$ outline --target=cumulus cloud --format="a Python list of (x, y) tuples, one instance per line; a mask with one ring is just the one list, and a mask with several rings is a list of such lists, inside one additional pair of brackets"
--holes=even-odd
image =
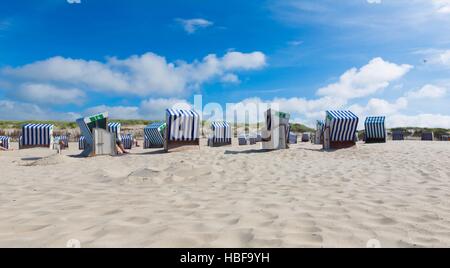
[(161, 96), (175, 96), (186, 95), (206, 82), (217, 78), (223, 82), (236, 82), (238, 77), (234, 72), (260, 69), (266, 65), (266, 58), (263, 53), (258, 51), (249, 53), (235, 52), (228, 52), (222, 57), (218, 57), (214, 54), (209, 54), (201, 60), (196, 60), (190, 63), (183, 61), (168, 62), (165, 58), (153, 53), (148, 53), (138, 56), (132, 56), (126, 59), (110, 58), (104, 63), (97, 61), (92, 61), (59, 57), (54, 57), (14, 68), (6, 67), (0, 70), (0, 77), (19, 85), (27, 83), (32, 84), (37, 84), (41, 83), (52, 84), (56, 87), (60, 85), (67, 87), (73, 87), (81, 89), (112, 93), (129, 96), (129, 95), (146, 96), (152, 95)]
[(388, 87), (390, 83), (402, 77), (413, 68), (411, 65), (403, 64), (399, 65), (385, 61), (381, 58), (374, 58), (366, 65), (359, 69), (353, 68), (345, 72), (340, 78), (338, 82), (319, 89), (317, 93), (321, 96), (331, 96), (340, 98), (349, 99), (364, 97), (375, 93)]
[(175, 20), (183, 27), (183, 28), (187, 33), (191, 34), (195, 33), (198, 29), (203, 28), (209, 27), (213, 25), (213, 22), (207, 20), (202, 18), (186, 19), (181, 19), (179, 18)]
[(450, 0), (432, 0), (437, 12), (440, 13), (446, 14), (450, 14)]
[(73, 121), (80, 117), (80, 114), (75, 113), (71, 112), (57, 112), (49, 109), (45, 109), (35, 104), (23, 102), (19, 102), (7, 100), (0, 100), (0, 112), (3, 120), (60, 120)]
[(380, 4), (383, 2), (380, 0), (368, 0), (366, 1), (370, 4)]
[(12, 93), (14, 96), (26, 101), (31, 102), (38, 104), (42, 104), (61, 105), (72, 104), (81, 105), (85, 100), (86, 94), (82, 91), (78, 89), (73, 88), (69, 89), (63, 89), (55, 87), (51, 85), (41, 84), (23, 84), (17, 90)]
[(150, 99), (142, 101), (140, 105), (139, 111), (141, 118), (145, 118), (155, 120), (159, 120), (164, 119), (165, 113), (165, 109), (170, 108), (187, 109), (191, 109), (192, 105), (185, 100), (181, 99), (173, 98), (166, 99), (162, 98), (156, 99)]
[(397, 114), (389, 117), (389, 120), (385, 121), (388, 127), (402, 127), (413, 126), (417, 127), (438, 128), (450, 128), (450, 115), (434, 114), (427, 114), (409, 115)]
[(447, 89), (443, 87), (435, 86), (436, 85), (427, 84), (420, 89), (416, 91), (412, 91), (407, 93), (406, 96), (410, 98), (416, 99), (431, 98), (439, 98), (444, 97), (447, 93)]

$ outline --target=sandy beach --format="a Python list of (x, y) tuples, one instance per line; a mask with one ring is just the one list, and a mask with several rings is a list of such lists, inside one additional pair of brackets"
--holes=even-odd
[(69, 239), (78, 239), (83, 247), (365, 247), (369, 239), (377, 239), (383, 247), (450, 247), (450, 142), (391, 141), (385, 144), (358, 144), (353, 148), (329, 152), (322, 151), (321, 146), (304, 143), (294, 145), (288, 150), (260, 152), (257, 145), (210, 148), (203, 146), (196, 150), (164, 154), (157, 149), (146, 150), (134, 147), (129, 155), (114, 157), (77, 158), (73, 156), (79, 153), (77, 144), (73, 143), (60, 156), (48, 149), (35, 149), (0, 152), (1, 173), (0, 178), (0, 247), (65, 247)]

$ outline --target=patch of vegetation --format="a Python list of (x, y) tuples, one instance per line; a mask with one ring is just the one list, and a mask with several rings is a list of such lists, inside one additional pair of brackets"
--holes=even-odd
[(294, 132), (298, 133), (311, 132), (315, 132), (315, 129), (311, 128), (308, 127), (308, 126), (301, 124), (300, 124), (295, 123), (291, 124), (291, 131)]

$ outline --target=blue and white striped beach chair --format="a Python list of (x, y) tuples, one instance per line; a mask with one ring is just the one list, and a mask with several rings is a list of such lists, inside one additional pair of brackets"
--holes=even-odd
[(208, 139), (208, 145), (211, 146), (216, 146), (231, 145), (232, 143), (232, 135), (231, 126), (226, 122), (211, 122), (212, 137)]
[(421, 140), (424, 141), (433, 141), (434, 139), (434, 133), (432, 132), (423, 132), (421, 136)]
[(314, 141), (314, 144), (323, 144), (323, 136), (325, 125), (325, 124), (324, 120), (317, 120), (316, 123), (316, 129)]
[(164, 147), (164, 140), (165, 130), (167, 126), (168, 125), (164, 122), (155, 122), (150, 124), (144, 128), (144, 149), (153, 148), (160, 148)]
[(298, 140), (298, 138), (297, 134), (296, 134), (293, 132), (289, 132), (289, 138), (288, 140), (289, 144), (297, 144)]
[(109, 122), (107, 126), (107, 130), (115, 135), (116, 140), (121, 141), (122, 138), (121, 133), (121, 123), (115, 122)]
[(22, 140), (20, 144), (20, 149), (30, 148), (37, 147), (46, 147), (50, 148), (53, 143), (53, 132), (54, 126), (50, 124), (26, 124), (22, 126)]
[(0, 146), (4, 148), (4, 149), (8, 149), (10, 148), (11, 138), (7, 136), (0, 136), (0, 140), (1, 142)]
[(392, 133), (392, 139), (395, 140), (404, 140), (404, 135), (402, 130), (394, 130)]
[(121, 135), (121, 141), (124, 148), (125, 149), (129, 150), (132, 149), (133, 145), (133, 138), (132, 134), (124, 134), (126, 135)]
[(324, 145), (325, 149), (334, 148), (344, 148), (356, 145), (355, 144), (356, 136), (356, 130), (358, 125), (359, 119), (355, 114), (350, 111), (326, 111), (325, 127), (324, 134)]
[(382, 143), (386, 142), (386, 138), (387, 134), (385, 126), (385, 117), (383, 116), (371, 116), (366, 118), (364, 125), (365, 125), (365, 131), (364, 136), (366, 144), (367, 143)]
[(247, 136), (244, 134), (240, 134), (238, 137), (238, 144), (242, 146), (243, 145), (247, 145)]
[(166, 109), (166, 123), (167, 123), (165, 144), (164, 146), (166, 153), (171, 149), (183, 146), (191, 145), (195, 145), (199, 146), (199, 133), (200, 115), (196, 111), (192, 110), (170, 109)]

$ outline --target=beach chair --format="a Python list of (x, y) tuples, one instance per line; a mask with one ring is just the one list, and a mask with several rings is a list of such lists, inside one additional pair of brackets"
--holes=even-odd
[(5, 149), (9, 150), (11, 141), (11, 138), (8, 136), (0, 136), (0, 146), (4, 148)]
[(23, 149), (32, 148), (38, 147), (51, 148), (53, 144), (53, 134), (54, 126), (51, 124), (37, 124), (31, 123), (29, 124), (24, 124), (22, 127), (21, 141), (20, 144), (19, 149)]
[(200, 115), (196, 111), (192, 110), (170, 109), (166, 109), (166, 120), (167, 126), (165, 134), (164, 147), (165, 151), (168, 152), (173, 149), (175, 149), (186, 146), (199, 148), (199, 133)]
[(402, 130), (394, 130), (392, 133), (392, 140), (404, 140), (404, 135)]
[(288, 140), (289, 144), (297, 144), (298, 140), (298, 138), (297, 134), (293, 133), (294, 132), (289, 132), (289, 138)]
[(290, 114), (273, 110), (274, 109), (268, 109), (265, 113), (265, 125), (262, 131), (262, 149), (269, 150), (288, 149), (289, 129), (290, 129), (289, 122)]
[(231, 126), (226, 122), (212, 122), (211, 125), (212, 135), (208, 140), (208, 146), (214, 147), (227, 145), (231, 145), (232, 143), (232, 135)]
[(117, 136), (120, 131), (120, 126), (118, 131), (117, 129), (117, 125), (112, 124), (108, 124), (108, 112), (103, 113), (75, 120), (80, 128), (81, 133), (84, 138), (83, 150), (81, 155), (86, 157), (100, 155), (117, 155), (116, 142)]
[(385, 143), (387, 134), (385, 126), (385, 117), (383, 116), (370, 116), (366, 118), (364, 125), (365, 126), (364, 139), (366, 143)]
[(301, 138), (302, 142), (310, 142), (310, 133), (303, 133), (302, 136), (302, 140)]
[(317, 120), (316, 123), (316, 129), (314, 139), (314, 144), (323, 144), (323, 135), (325, 124), (324, 120)]
[(238, 143), (240, 146), (247, 145), (247, 136), (244, 134), (240, 134), (238, 137)]
[(326, 111), (326, 115), (324, 133), (324, 141), (323, 145), (324, 149), (328, 149), (332, 148), (334, 149), (345, 148), (353, 146), (356, 144), (355, 141), (356, 130), (358, 125), (359, 120), (357, 116), (350, 111)]
[(126, 135), (121, 135), (121, 141), (124, 148), (125, 149), (129, 150), (132, 149), (133, 145), (133, 135), (131, 134), (124, 134)]
[(423, 132), (421, 136), (421, 140), (424, 141), (433, 141), (434, 139), (434, 133), (432, 132)]
[(165, 132), (167, 125), (165, 122), (155, 122), (150, 124), (144, 128), (144, 149), (155, 148), (162, 148), (164, 147), (164, 143), (165, 137), (164, 139)]
[(116, 140), (121, 141), (122, 141), (121, 128), (121, 123), (115, 122), (108, 122), (107, 127), (108, 132), (112, 133), (115, 137)]

